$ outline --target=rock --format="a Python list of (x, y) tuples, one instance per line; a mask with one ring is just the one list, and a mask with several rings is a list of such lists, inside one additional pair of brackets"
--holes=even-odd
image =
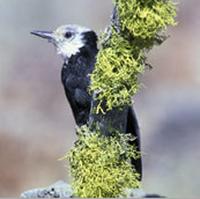
[(72, 189), (70, 185), (63, 181), (57, 181), (57, 182), (45, 188), (38, 188), (30, 190), (24, 192), (19, 196), (22, 198), (68, 198), (72, 197), (73, 193)]
[(141, 198), (165, 198), (165, 197), (158, 194), (152, 194), (146, 193), (143, 189), (139, 188), (137, 189), (127, 189), (125, 193), (127, 194), (127, 198), (136, 198), (134, 199)]
[[(37, 188), (33, 189), (23, 192), (20, 196), (20, 198), (72, 198), (73, 196), (73, 191), (71, 185), (70, 185), (65, 182), (61, 180), (45, 188)], [(164, 197), (157, 194), (148, 194), (142, 189), (127, 189), (125, 193), (127, 194), (127, 198), (164, 198)]]

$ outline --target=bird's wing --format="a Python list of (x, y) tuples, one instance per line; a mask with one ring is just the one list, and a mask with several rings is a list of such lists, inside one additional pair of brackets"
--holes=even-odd
[(74, 98), (75, 100), (78, 105), (78, 106), (85, 107), (89, 107), (90, 109), (91, 97), (87, 92), (85, 88), (85, 90), (78, 88), (75, 89)]

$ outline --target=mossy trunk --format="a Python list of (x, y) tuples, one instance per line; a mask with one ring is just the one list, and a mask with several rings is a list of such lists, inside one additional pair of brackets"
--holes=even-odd
[(130, 164), (131, 160), (139, 157), (137, 149), (134, 145), (130, 145), (134, 138), (126, 134), (128, 109), (132, 104), (132, 98), (137, 92), (140, 87), (138, 77), (145, 71), (146, 67), (150, 65), (147, 61), (146, 53), (155, 45), (161, 44), (165, 38), (161, 33), (165, 30), (168, 25), (175, 25), (175, 19), (176, 11), (174, 3), (170, 0), (113, 0), (115, 6), (111, 20), (111, 24), (102, 37), (101, 42), (101, 47), (97, 57), (95, 68), (91, 76), (90, 92), (93, 93), (93, 101), (91, 105), (91, 112), (88, 126), (83, 126), (77, 129), (78, 138), (73, 149), (68, 153), (67, 158), (70, 162), (71, 174), (73, 178), (73, 186), (76, 197), (92, 197), (96, 198), (109, 197), (118, 197), (127, 195), (126, 190), (140, 187), (139, 176), (134, 167)]
[(98, 101), (94, 101), (91, 106), (91, 111), (89, 121), (89, 125), (92, 129), (95, 128), (96, 125), (98, 125), (103, 135), (108, 136), (110, 136), (111, 135), (113, 131), (124, 132), (126, 132), (127, 124), (128, 106), (126, 106), (120, 109), (116, 108), (114, 108), (105, 114), (101, 112), (100, 111), (97, 115), (95, 112), (96, 108), (97, 107), (99, 102)]

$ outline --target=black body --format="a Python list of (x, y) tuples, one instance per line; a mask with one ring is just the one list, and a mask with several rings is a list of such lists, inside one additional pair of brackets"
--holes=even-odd
[[(92, 99), (92, 98), (89, 94), (88, 89), (90, 82), (89, 74), (91, 74), (93, 70), (96, 60), (96, 56), (98, 52), (97, 45), (97, 37), (94, 31), (84, 33), (83, 32), (86, 44), (80, 50), (80, 52), (70, 58), (69, 59), (67, 65), (66, 62), (63, 66), (61, 74), (62, 81), (65, 91), (68, 100), (71, 106), (76, 123), (79, 127), (80, 126), (88, 123), (89, 117)], [(134, 112), (132, 108), (133, 107), (129, 107), (128, 113), (126, 117), (127, 117), (127, 126), (126, 133), (132, 133), (137, 139), (133, 142), (136, 146), (139, 152), (140, 150), (140, 139), (138, 123)], [(137, 160), (132, 160), (131, 162), (135, 167), (137, 172), (142, 176), (142, 165), (141, 158)]]
[(80, 48), (80, 52), (73, 56), (69, 58), (68, 63), (64, 63), (61, 74), (61, 77), (65, 92), (71, 106), (76, 123), (79, 126), (86, 124), (88, 120), (90, 111), (92, 97), (89, 94), (88, 90), (90, 82), (89, 74), (91, 74), (93, 70), (96, 60), (96, 56), (98, 51), (97, 46), (97, 38), (96, 34), (92, 31), (84, 33), (85, 43), (84, 47)]

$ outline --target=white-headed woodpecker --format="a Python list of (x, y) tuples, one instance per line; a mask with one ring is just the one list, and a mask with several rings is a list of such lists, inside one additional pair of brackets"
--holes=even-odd
[[(35, 35), (46, 39), (50, 42), (56, 47), (57, 53), (61, 55), (64, 61), (62, 69), (61, 74), (62, 83), (64, 87), (66, 96), (71, 106), (74, 117), (77, 125), (80, 126), (88, 123), (92, 99), (92, 96), (89, 94), (88, 89), (90, 83), (90, 79), (89, 75), (93, 71), (96, 60), (96, 56), (98, 52), (97, 45), (97, 36), (95, 32), (91, 29), (76, 25), (65, 25), (58, 28), (54, 31), (36, 31), (30, 32)], [(138, 123), (134, 111), (130, 106), (127, 116), (127, 128), (126, 133), (131, 133), (137, 138), (134, 143), (139, 151), (140, 149), (140, 137)], [(142, 163), (141, 159), (131, 161), (137, 171), (142, 177)]]

